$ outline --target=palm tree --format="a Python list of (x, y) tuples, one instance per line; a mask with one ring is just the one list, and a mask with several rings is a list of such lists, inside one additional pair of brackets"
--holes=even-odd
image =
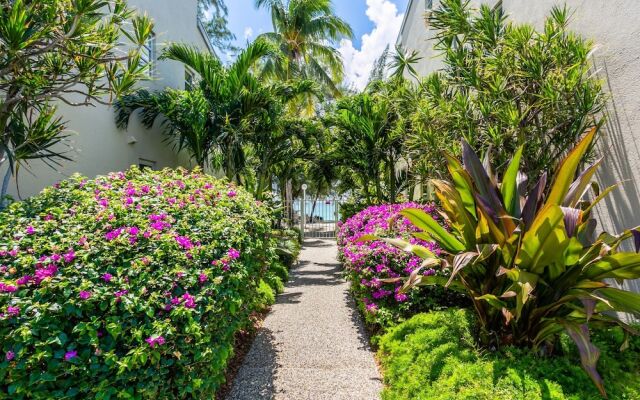
[(314, 80), (336, 96), (339, 92), (338, 87), (343, 77), (343, 64), (340, 54), (333, 45), (338, 43), (341, 39), (353, 37), (353, 31), (347, 22), (335, 15), (331, 0), (255, 0), (256, 7), (270, 9), (274, 31), (262, 34), (258, 37), (268, 40), (277, 46), (284, 57), (271, 57), (264, 64), (262, 70), (263, 75), (283, 81), (299, 78)]
[(218, 58), (187, 45), (173, 44), (164, 51), (162, 58), (180, 61), (199, 74), (201, 78), (199, 86), (191, 92), (169, 89), (154, 93), (144, 90), (123, 98), (116, 105), (117, 125), (122, 128), (127, 128), (131, 114), (137, 111), (141, 112), (143, 122), (149, 129), (160, 116), (164, 116), (162, 122), (170, 140), (175, 140), (178, 150), (187, 150), (196, 162), (203, 167), (221, 168), (230, 180), (240, 181), (240, 174), (246, 162), (244, 148), (246, 128), (251, 125), (250, 119), (259, 117), (260, 112), (268, 108), (273, 100), (272, 93), (251, 72), (251, 68), (264, 57), (273, 53), (273, 47), (262, 40), (257, 40), (240, 53), (235, 62), (226, 68)]
[[(407, 102), (411, 97), (407, 87), (402, 80), (391, 80), (387, 82), (375, 81), (370, 84), (365, 92), (340, 99), (335, 109), (328, 118), (329, 125), (334, 128), (334, 142), (333, 157), (337, 165), (342, 166), (349, 176), (352, 183), (358, 183), (367, 202), (371, 202), (373, 195), (378, 203), (386, 201), (395, 202), (402, 188), (403, 178), (397, 174), (396, 168), (402, 156), (402, 141), (405, 123), (404, 110), (410, 108)], [(371, 194), (371, 185), (375, 190)]]

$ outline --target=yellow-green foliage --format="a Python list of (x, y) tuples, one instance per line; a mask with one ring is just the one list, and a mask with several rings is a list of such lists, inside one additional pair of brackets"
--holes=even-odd
[[(562, 346), (566, 356), (548, 359), (536, 356), (531, 351), (512, 348), (505, 348), (498, 352), (479, 351), (474, 344), (473, 328), (476, 324), (471, 313), (463, 309), (417, 315), (411, 319), (391, 329), (381, 338), (379, 355), (384, 371), (386, 387), (382, 395), (383, 400), (425, 399), (432, 400), (454, 400), (463, 399), (486, 400), (544, 399), (563, 400), (577, 400), (600, 399), (598, 391), (579, 366), (577, 352), (570, 340), (562, 340)], [(619, 331), (613, 329), (597, 334), (594, 339), (603, 352), (599, 365), (610, 399), (640, 399), (640, 340), (632, 341), (631, 348), (620, 354), (617, 349), (622, 341), (622, 336)]]

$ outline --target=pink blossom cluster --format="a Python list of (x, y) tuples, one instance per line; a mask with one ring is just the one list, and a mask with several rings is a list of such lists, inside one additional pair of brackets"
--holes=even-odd
[[(406, 277), (420, 267), (421, 259), (382, 241), (359, 242), (359, 238), (366, 234), (384, 237), (401, 238), (426, 247), (438, 255), (440, 250), (434, 242), (425, 242), (412, 237), (411, 233), (418, 231), (409, 220), (398, 213), (406, 208), (418, 208), (432, 215), (436, 220), (440, 219), (435, 205), (411, 202), (402, 204), (387, 204), (368, 207), (341, 224), (338, 234), (339, 256), (356, 288), (356, 292), (366, 311), (374, 314), (382, 307), (394, 307), (409, 300), (409, 295), (400, 291), (402, 280), (391, 283), (383, 281), (396, 278)], [(435, 274), (435, 270), (427, 269), (420, 272), (426, 275)]]

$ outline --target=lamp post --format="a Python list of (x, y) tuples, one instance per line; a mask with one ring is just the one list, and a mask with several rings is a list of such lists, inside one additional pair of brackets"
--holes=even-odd
[(303, 194), (302, 194), (300, 210), (301, 214), (301, 234), (304, 241), (305, 235), (306, 213), (306, 191), (308, 187), (307, 184), (302, 184), (301, 189), (302, 187)]

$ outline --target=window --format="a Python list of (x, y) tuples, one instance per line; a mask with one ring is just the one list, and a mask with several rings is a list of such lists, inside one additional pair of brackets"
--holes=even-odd
[(139, 161), (139, 167), (141, 170), (148, 169), (155, 170), (156, 168), (156, 162), (154, 161), (140, 158)]
[(141, 65), (146, 66), (148, 64), (147, 75), (151, 77), (155, 74), (156, 49), (156, 37), (154, 33), (152, 33), (146, 43), (141, 49)]
[(195, 75), (192, 71), (187, 68), (185, 68), (185, 90), (190, 91), (194, 89), (195, 87)]

